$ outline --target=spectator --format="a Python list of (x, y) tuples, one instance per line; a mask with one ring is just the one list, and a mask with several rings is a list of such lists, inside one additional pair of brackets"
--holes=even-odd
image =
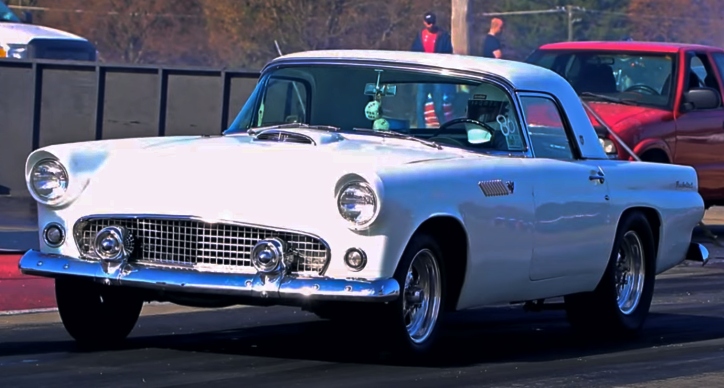
[(503, 28), (503, 21), (498, 18), (492, 18), (490, 29), (484, 40), (483, 45), (482, 56), (489, 58), (502, 58), (501, 44), (497, 36), (502, 32)]
[(436, 23), (436, 14), (429, 12), (424, 15), (423, 21), (425, 28), (420, 31), (413, 42), (411, 51), (434, 53), (442, 53), (453, 54), (453, 49), (450, 34), (438, 27)]
[[(431, 53), (438, 53), (453, 54), (453, 48), (450, 34), (439, 27), (436, 23), (436, 14), (429, 12), (424, 15), (423, 20), (424, 27), (417, 35), (412, 44), (411, 51)], [(430, 94), (432, 97), (433, 106), (437, 120), (431, 119), (426, 121), (441, 123), (445, 121), (444, 102), (444, 94), (443, 85), (437, 84), (422, 84), (418, 86), (417, 99), (417, 128), (424, 128), (427, 126), (425, 118), (425, 110)]]

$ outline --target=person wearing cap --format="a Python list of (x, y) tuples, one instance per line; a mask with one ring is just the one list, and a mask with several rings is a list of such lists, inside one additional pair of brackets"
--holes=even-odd
[(453, 48), (450, 34), (439, 27), (436, 23), (436, 15), (431, 12), (427, 12), (423, 18), (424, 28), (417, 35), (412, 45), (412, 51), (434, 53), (442, 53), (453, 54)]
[[(444, 111), (444, 91), (441, 85), (437, 84), (427, 85), (423, 85), (418, 86), (417, 103), (417, 127), (422, 128), (429, 126), (434, 126), (435, 122), (440, 123), (444, 122), (447, 116)], [(437, 25), (436, 15), (431, 12), (426, 12), (423, 17), (424, 28), (417, 35), (412, 44), (411, 51), (420, 52), (453, 54), (453, 48), (450, 34), (442, 29)], [(425, 114), (426, 107), (429, 107), (428, 100), (428, 95), (432, 95), (432, 106), (435, 113), (428, 121)], [(437, 116), (437, 120), (433, 119)]]

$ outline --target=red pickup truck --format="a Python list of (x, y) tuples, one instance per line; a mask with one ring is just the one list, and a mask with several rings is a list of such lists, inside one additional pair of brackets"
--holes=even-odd
[[(710, 46), (669, 43), (621, 41), (586, 41), (548, 44), (537, 48), (525, 61), (553, 70), (568, 80), (581, 97), (616, 134), (630, 148), (644, 161), (690, 165), (698, 171), (699, 191), (708, 207), (724, 205), (724, 108), (722, 101), (724, 66), (724, 49)], [(590, 119), (598, 132), (602, 145), (611, 158), (633, 159), (614, 139), (610, 138), (606, 130), (589, 114)]]

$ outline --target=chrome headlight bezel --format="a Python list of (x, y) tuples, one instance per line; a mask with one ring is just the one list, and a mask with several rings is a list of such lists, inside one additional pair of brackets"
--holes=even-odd
[[(67, 196), (70, 185), (70, 177), (66, 167), (65, 167), (61, 161), (56, 158), (43, 158), (34, 163), (27, 176), (27, 182), (30, 193), (37, 202), (47, 205), (52, 206), (60, 204), (64, 201)], [(38, 175), (40, 167), (50, 167), (56, 171), (49, 173), (55, 175), (61, 183), (60, 184), (61, 193), (54, 195), (45, 195), (41, 193), (41, 189), (36, 182), (36, 175)]]
[[(375, 189), (368, 182), (361, 180), (354, 180), (344, 184), (339, 190), (336, 197), (336, 203), (337, 209), (341, 217), (348, 223), (350, 228), (354, 230), (366, 229), (376, 221), (380, 211), (380, 202), (379, 197)], [(372, 206), (371, 211), (361, 219), (359, 219), (360, 214), (355, 216), (354, 213), (365, 213), (363, 212), (354, 211), (349, 208), (349, 200), (355, 201), (350, 196), (354, 190), (364, 198), (366, 198), (361, 205), (362, 206)]]

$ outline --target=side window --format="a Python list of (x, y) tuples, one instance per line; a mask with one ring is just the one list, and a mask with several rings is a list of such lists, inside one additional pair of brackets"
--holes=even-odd
[(724, 53), (714, 53), (712, 56), (719, 73), (720, 77), (724, 77)]
[(258, 98), (263, 89), (263, 85), (258, 82), (251, 94), (247, 99), (239, 112), (227, 129), (229, 131), (244, 131), (248, 129), (252, 126), (252, 121), (255, 116), (254, 110), (256, 106)]
[(302, 123), (307, 122), (308, 117), (307, 110), (307, 101), (308, 91), (305, 83), (284, 78), (271, 78), (267, 87), (266, 92), (257, 113), (257, 121), (255, 126), (262, 126), (275, 125), (287, 123)]
[(574, 160), (575, 156), (567, 133), (557, 105), (552, 99), (544, 97), (532, 96), (521, 96), (521, 101), (531, 142), (531, 146), (537, 158), (546, 158), (566, 160)]
[(721, 93), (713, 67), (705, 53), (697, 53), (689, 57), (689, 78), (685, 90), (689, 90), (693, 88), (704, 87), (712, 88), (719, 93)]

